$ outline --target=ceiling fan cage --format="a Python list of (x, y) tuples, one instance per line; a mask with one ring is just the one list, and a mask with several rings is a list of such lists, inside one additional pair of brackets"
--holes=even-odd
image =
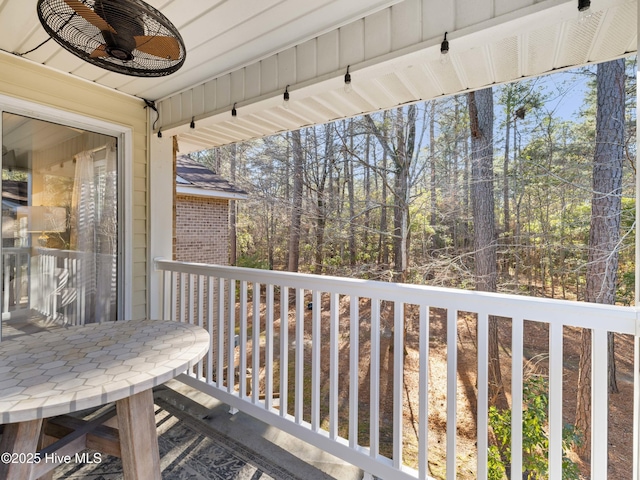
[(37, 7), (38, 16), (44, 28), (51, 37), (65, 49), (86, 61), (102, 68), (122, 74), (141, 77), (154, 77), (165, 76), (175, 72), (184, 64), (186, 53), (183, 41), (178, 31), (168, 19), (154, 8), (140, 0), (39, 0)]

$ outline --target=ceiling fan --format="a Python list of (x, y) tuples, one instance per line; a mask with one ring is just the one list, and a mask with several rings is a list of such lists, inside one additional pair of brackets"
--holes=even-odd
[(37, 11), (39, 19), (47, 33), (58, 43), (67, 50), (86, 61), (102, 68), (122, 74), (143, 77), (155, 77), (168, 75), (178, 70), (185, 63), (186, 51), (182, 38), (174, 25), (157, 10), (141, 0), (38, 0)]

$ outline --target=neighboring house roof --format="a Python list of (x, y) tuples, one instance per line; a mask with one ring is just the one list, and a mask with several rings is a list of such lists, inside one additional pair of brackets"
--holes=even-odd
[(176, 174), (176, 192), (179, 194), (199, 196), (204, 196), (212, 198), (231, 199), (247, 199), (248, 193), (232, 184), (219, 175), (187, 156), (182, 155), (177, 157)]

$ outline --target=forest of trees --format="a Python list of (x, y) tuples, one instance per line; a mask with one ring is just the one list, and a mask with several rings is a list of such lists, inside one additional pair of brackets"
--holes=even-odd
[[(498, 291), (556, 298), (586, 300), (594, 157), (596, 153), (597, 67), (593, 66), (505, 85), (470, 94), (452, 96), (199, 153), (192, 156), (250, 192), (250, 199), (238, 203), (232, 263), (245, 266)], [(623, 113), (626, 125), (619, 151), (622, 156), (621, 221), (617, 249), (619, 260), (615, 302), (629, 304), (633, 296), (635, 153), (635, 57), (625, 60), (626, 105)], [(488, 162), (481, 168), (473, 159), (478, 154), (477, 117), (470, 118), (470, 100), (474, 95), (490, 108), (491, 145), (486, 145)], [(478, 230), (473, 219), (493, 236), (495, 279), (483, 286), (478, 284), (477, 268)], [(474, 206), (481, 197), (492, 203), (491, 215), (480, 218)]]
[[(199, 153), (194, 157), (251, 193), (248, 200), (236, 203), (232, 219), (231, 263), (243, 266), (492, 291), (611, 304), (634, 304), (636, 144), (636, 57), (632, 57), (416, 104)], [(591, 332), (585, 328), (580, 335), (575, 427), (587, 440), (590, 426)], [(510, 409), (502, 384), (499, 347), (499, 318), (489, 317), (489, 397), (497, 413)], [(615, 336), (609, 335), (609, 392), (616, 393)], [(589, 456), (588, 440), (579, 444), (580, 456)]]

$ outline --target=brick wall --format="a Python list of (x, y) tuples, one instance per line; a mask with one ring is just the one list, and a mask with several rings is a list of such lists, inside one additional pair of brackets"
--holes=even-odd
[(175, 261), (193, 262), (213, 264), (228, 265), (229, 261), (229, 204), (228, 200), (183, 195), (177, 194), (175, 204), (176, 212), (174, 245)]
[[(174, 256), (176, 261), (191, 262), (224, 265), (229, 265), (229, 200), (216, 199), (176, 194), (175, 201), (175, 217)], [(176, 307), (176, 318), (188, 323), (191, 318), (197, 318), (199, 305), (202, 304), (204, 312), (208, 312), (208, 283), (204, 284), (202, 303), (197, 299), (191, 304), (185, 304), (184, 308), (178, 303)], [(216, 339), (218, 328), (218, 309), (220, 292), (224, 295), (224, 318), (228, 318), (229, 308), (227, 304), (228, 293), (228, 283), (226, 281), (222, 292), (218, 291), (217, 281), (214, 286), (211, 331)], [(183, 278), (178, 276), (176, 287), (180, 292), (192, 288), (196, 291), (198, 286), (194, 283), (190, 286), (182, 285)], [(205, 313), (204, 327), (208, 330), (208, 315)], [(190, 282), (196, 282), (194, 278)], [(225, 367), (227, 361), (225, 357)]]

